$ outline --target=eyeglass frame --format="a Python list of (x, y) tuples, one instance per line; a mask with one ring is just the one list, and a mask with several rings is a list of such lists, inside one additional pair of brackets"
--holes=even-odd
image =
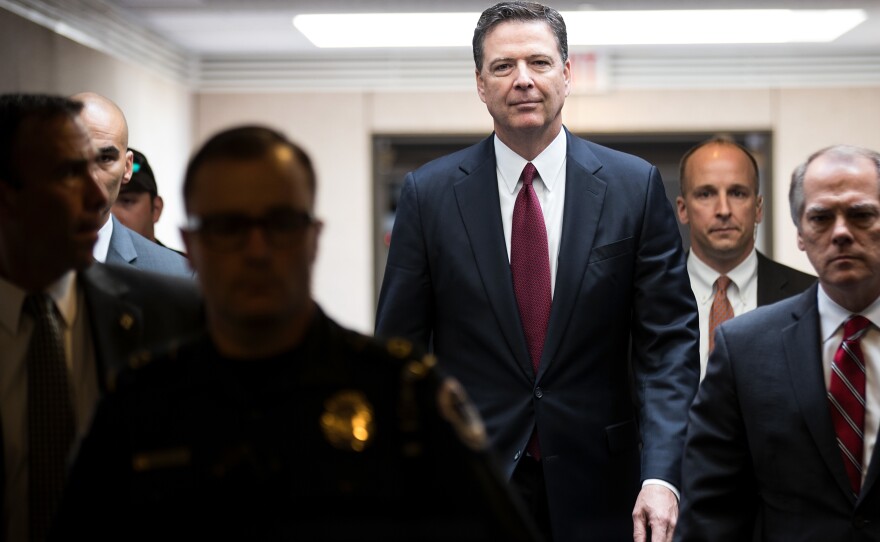
[[(203, 216), (188, 215), (186, 225), (180, 229), (185, 233), (199, 235), (210, 249), (224, 252), (232, 252), (245, 247), (253, 229), (258, 228), (268, 244), (274, 248), (286, 248), (293, 245), (308, 228), (319, 223), (311, 212), (287, 207), (280, 207), (271, 209), (257, 218), (243, 213), (217, 213)], [(237, 220), (239, 223), (233, 223), (235, 231), (212, 231), (211, 224), (216, 224), (216, 220)], [(271, 220), (280, 218), (295, 218), (295, 223), (287, 224), (285, 229), (280, 229), (278, 221), (273, 225)]]

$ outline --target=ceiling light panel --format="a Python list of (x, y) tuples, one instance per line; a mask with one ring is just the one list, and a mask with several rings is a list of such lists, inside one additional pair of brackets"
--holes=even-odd
[[(857, 26), (868, 18), (862, 9), (802, 10), (766, 9), (750, 10), (730, 10), (579, 11), (562, 13), (568, 30), (569, 46), (676, 44), (739, 44), (831, 42)], [(369, 14), (307, 14), (294, 17), (293, 25), (318, 48), (451, 47), (470, 47), (474, 27), (479, 17), (478, 13), (373, 13)]]

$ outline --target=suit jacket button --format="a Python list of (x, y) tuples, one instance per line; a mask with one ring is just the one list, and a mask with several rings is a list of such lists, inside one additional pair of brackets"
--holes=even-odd
[(543, 390), (539, 387), (537, 387), (534, 393), (535, 397), (539, 399), (543, 397)]
[(518, 461), (521, 456), (522, 451), (521, 450), (517, 450), (514, 456), (514, 461)]
[(861, 529), (866, 527), (870, 522), (864, 516), (858, 515), (853, 518), (853, 524), (857, 529)]

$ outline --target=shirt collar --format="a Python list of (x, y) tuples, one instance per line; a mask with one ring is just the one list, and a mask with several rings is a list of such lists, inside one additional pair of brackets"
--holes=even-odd
[(93, 249), (93, 256), (96, 261), (103, 263), (106, 261), (109, 250), (110, 240), (112, 236), (114, 219), (111, 214), (108, 218), (107, 222), (102, 226), (98, 232), (98, 239)]
[[(701, 291), (707, 292), (711, 295), (716, 281), (722, 274), (712, 268), (698, 257), (692, 249), (689, 253), (687, 265), (689, 275), (692, 281), (696, 283)], [(745, 289), (745, 285), (757, 274), (757, 256), (754, 246), (748, 256), (738, 265), (727, 273), (726, 275), (736, 287), (737, 291), (741, 292)]]
[[(73, 325), (76, 315), (77, 306), (76, 289), (76, 272), (71, 269), (44, 290), (53, 300), (63, 320), (68, 328)], [(0, 306), (0, 324), (7, 329), (9, 333), (14, 335), (18, 333), (23, 304), (28, 292), (15, 285), (4, 278), (0, 276), (0, 296), (4, 301)]]
[[(538, 172), (539, 177), (548, 191), (552, 192), (565, 161), (567, 149), (566, 130), (562, 129), (556, 137), (532, 162)], [(495, 153), (498, 171), (505, 185), (511, 194), (516, 190), (521, 173), (528, 161), (517, 154), (500, 140), (496, 134), (494, 138)]]
[[(817, 295), (818, 308), (819, 312), (822, 337), (823, 343), (833, 337), (848, 318), (854, 313), (841, 306), (831, 299), (824, 290), (820, 283)], [(862, 311), (858, 313), (868, 319), (875, 326), (880, 325), (880, 297)]]

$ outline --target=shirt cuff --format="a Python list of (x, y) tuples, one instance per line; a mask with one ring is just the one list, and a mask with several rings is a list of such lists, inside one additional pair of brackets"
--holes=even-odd
[(665, 481), (658, 479), (646, 479), (642, 484), (642, 488), (648, 485), (659, 485), (667, 488), (675, 494), (676, 499), (680, 501), (680, 493), (678, 489), (673, 485)]

